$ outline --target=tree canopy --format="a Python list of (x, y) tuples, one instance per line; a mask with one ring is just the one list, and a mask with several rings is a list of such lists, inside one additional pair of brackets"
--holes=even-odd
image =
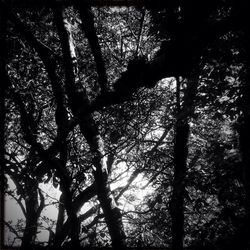
[(0, 150), (1, 176), (1, 204), (13, 201), (23, 214), (15, 220), (7, 219), (8, 205), (1, 209), (2, 247), (19, 246), (23, 249), (33, 249), (45, 247), (53, 249), (74, 249), (104, 247), (123, 249), (130, 247), (148, 248), (155, 247), (177, 250), (188, 249), (248, 249), (250, 245), (248, 234), (250, 223), (250, 112), (249, 53), (250, 36), (248, 27), (249, 8), (245, 0), (133, 1), (24, 0), (0, 0), (0, 113), (0, 138), (2, 142)]

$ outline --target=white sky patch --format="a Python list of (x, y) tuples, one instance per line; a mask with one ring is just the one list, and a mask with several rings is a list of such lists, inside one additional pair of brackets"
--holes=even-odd
[[(13, 226), (17, 224), (18, 220), (23, 219), (25, 223), (25, 217), (18, 203), (9, 195), (5, 195), (5, 213), (4, 218), (6, 222), (11, 221), (11, 225)], [(60, 197), (61, 192), (59, 188), (55, 189), (52, 184), (52, 181), (46, 184), (40, 182), (39, 187), (43, 192), (45, 199), (45, 204), (48, 204), (58, 202)], [(42, 211), (41, 216), (45, 216), (52, 220), (57, 220), (58, 208), (54, 205), (47, 205)], [(48, 230), (42, 228), (38, 228), (38, 232), (37, 237), (38, 241), (47, 242), (49, 235)], [(12, 244), (15, 237), (14, 234), (10, 233), (10, 232), (5, 225), (5, 244), (8, 245)], [(9, 190), (13, 190), (17, 189), (14, 183), (7, 175), (8, 179)], [(18, 246), (22, 242), (19, 240), (14, 241), (14, 246)], [(47, 223), (43, 221), (42, 223), (42, 227), (48, 227)], [(22, 203), (25, 206), (24, 200)]]
[(167, 77), (169, 78), (165, 78), (159, 81), (158, 84), (159, 84), (163, 87), (166, 88), (170, 88), (170, 90), (174, 90), (176, 87), (176, 79), (173, 77)]
[[(4, 219), (7, 223), (9, 221), (13, 222), (10, 224), (13, 225), (17, 224), (19, 218), (20, 219), (24, 219), (25, 221), (25, 218), (21, 209), (17, 202), (11, 197), (8, 195), (5, 196), (4, 210), (5, 214), (4, 215)], [(8, 230), (6, 226), (5, 225), (4, 233), (5, 231), (4, 238), (5, 236), (4, 241), (6, 245), (11, 244), (12, 244), (15, 236)], [(8, 184), (11, 190), (14, 190), (16, 187), (13, 181), (9, 178), (8, 179)], [(18, 245), (22, 242), (19, 240), (17, 240), (14, 242), (14, 246)]]
[[(59, 186), (55, 189), (53, 185), (51, 180), (48, 184), (40, 183), (39, 187), (42, 191), (45, 198), (45, 202), (46, 206), (43, 210), (41, 214), (41, 219), (44, 215), (48, 220), (47, 222), (40, 219), (42, 223), (42, 227), (38, 228), (37, 240), (41, 242), (47, 242), (49, 237), (49, 233), (46, 227), (50, 227), (54, 232), (55, 228), (55, 222), (53, 226), (52, 221), (56, 222), (58, 211), (57, 207), (61, 193)], [(125, 211), (134, 211), (136, 206), (144, 203), (145, 196), (153, 192), (153, 188), (148, 184), (148, 180), (142, 174), (138, 174), (119, 200), (119, 208)], [(25, 219), (20, 207), (14, 199), (7, 195), (6, 194), (5, 203), (5, 220), (7, 221), (11, 220), (13, 225), (17, 224), (18, 219)], [(126, 186), (134, 170), (134, 168), (129, 169), (125, 162), (123, 162), (118, 164), (113, 172), (114, 176), (115, 175), (121, 174), (118, 179), (118, 180), (111, 184), (111, 190), (113, 191), (117, 188)], [(93, 206), (93, 202), (85, 204), (80, 211), (80, 215), (88, 210)], [(12, 241), (15, 235), (8, 233), (8, 237), (6, 237), (5, 242), (7, 244)], [(12, 180), (8, 177), (8, 183), (11, 190), (13, 190), (16, 188)], [(20, 245), (20, 240), (15, 243), (15, 245)], [(24, 201), (23, 203), (25, 208)], [(127, 198), (131, 198), (128, 200)]]
[[(56, 223), (58, 213), (58, 209), (54, 203), (58, 203), (60, 198), (61, 192), (59, 189), (59, 185), (56, 189), (53, 185), (51, 180), (49, 183), (41, 183), (40, 182), (39, 187), (43, 192), (43, 194), (45, 198), (45, 204), (52, 204), (47, 206), (42, 210), (41, 217), (45, 216), (49, 219), (54, 220)], [(37, 233), (37, 239), (42, 242), (47, 242), (49, 237), (49, 233), (47, 229), (40, 228), (38, 235)], [(44, 227), (51, 227), (52, 230), (55, 231), (55, 227), (50, 223), (49, 224), (44, 221), (42, 221)]]
[[(118, 203), (120, 208), (126, 211), (130, 210), (134, 210), (136, 205), (142, 204), (145, 198), (145, 196), (153, 192), (153, 188), (149, 185), (147, 187), (148, 181), (143, 175), (144, 174), (138, 174), (137, 176), (130, 185), (119, 200)], [(124, 172), (120, 179), (114, 183), (111, 184), (111, 191), (112, 191), (119, 187), (123, 187), (126, 186), (132, 174), (132, 170), (124, 171), (128, 168), (125, 162), (121, 162), (123, 163), (119, 163), (117, 167), (119, 172)], [(131, 198), (128, 202), (127, 198), (127, 196), (131, 197)]]

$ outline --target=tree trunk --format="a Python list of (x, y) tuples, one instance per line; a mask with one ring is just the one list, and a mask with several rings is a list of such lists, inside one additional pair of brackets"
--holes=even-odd
[[(70, 189), (71, 183), (70, 185), (70, 181), (68, 178), (66, 173), (65, 176), (60, 175), (60, 182), (61, 190), (63, 194), (65, 210), (66, 210), (68, 216), (70, 228), (70, 234), (69, 234), (71, 238), (71, 248), (74, 249), (80, 249), (79, 230), (79, 226), (76, 209), (74, 208), (73, 204), (73, 200), (72, 193)], [(59, 238), (59, 240), (58, 243), (60, 240)]]
[[(71, 190), (72, 179), (70, 178), (66, 168), (67, 158), (68, 160), (67, 149), (67, 144), (65, 140), (61, 145), (60, 150), (60, 163), (63, 170), (63, 171), (59, 173), (60, 172), (57, 173), (60, 179), (60, 186), (62, 193), (63, 197), (62, 195), (61, 197), (64, 203), (64, 206), (68, 216), (70, 228), (71, 245), (72, 250), (73, 249), (80, 249), (79, 230), (79, 224), (77, 216), (77, 211), (73, 205), (73, 194)], [(63, 216), (63, 214), (59, 214), (59, 216)]]
[(122, 222), (121, 214), (119, 209), (116, 204), (111, 192), (110, 187), (107, 181), (108, 175), (107, 167), (107, 163), (105, 157), (104, 146), (103, 141), (100, 135), (96, 124), (92, 116), (90, 115), (85, 117), (80, 123), (81, 131), (86, 139), (90, 147), (92, 154), (92, 161), (95, 168), (94, 173), (95, 182), (97, 195), (104, 214), (112, 242), (113, 248), (117, 249), (121, 249), (125, 248), (125, 235)]
[(186, 168), (186, 164), (188, 152), (188, 145), (187, 147), (189, 132), (189, 125), (186, 118), (182, 120), (177, 120), (176, 125), (175, 132), (174, 159), (174, 171), (173, 190), (171, 202), (170, 206), (170, 210), (172, 221), (172, 250), (183, 250), (184, 228), (184, 198), (185, 186)]
[(64, 199), (64, 194), (62, 193), (59, 200), (59, 204), (57, 220), (56, 226), (55, 235), (53, 246), (56, 248), (58, 248), (60, 247), (62, 242), (63, 242), (64, 238), (62, 239), (61, 235), (62, 235), (63, 226), (65, 214)]
[(112, 197), (110, 188), (107, 182), (107, 177), (106, 173), (102, 172), (101, 169), (97, 169), (94, 174), (96, 185), (97, 191), (97, 195), (101, 205), (105, 218), (108, 227), (112, 242), (112, 245), (114, 249), (121, 249), (125, 248), (125, 235), (122, 222), (122, 217), (120, 211), (120, 210), (116, 205), (116, 203), (113, 197)]
[(184, 207), (185, 181), (187, 168), (188, 146), (188, 140), (190, 129), (188, 122), (189, 117), (193, 114), (194, 110), (194, 101), (197, 89), (198, 81), (190, 78), (187, 87), (184, 94), (183, 104), (181, 108), (180, 93), (180, 84), (179, 77), (176, 81), (176, 91), (177, 113), (177, 117), (175, 127), (174, 155), (174, 171), (173, 188), (172, 195), (170, 203), (170, 213), (172, 221), (171, 232), (172, 230), (172, 250), (183, 250), (184, 228)]
[(38, 219), (40, 215), (39, 213), (38, 215), (38, 183), (34, 181), (34, 183), (32, 180), (28, 180), (28, 182), (26, 188), (25, 200), (26, 212), (26, 224), (23, 235), (22, 239), (21, 248), (19, 249), (23, 250), (32, 248), (34, 245), (37, 232), (38, 223)]

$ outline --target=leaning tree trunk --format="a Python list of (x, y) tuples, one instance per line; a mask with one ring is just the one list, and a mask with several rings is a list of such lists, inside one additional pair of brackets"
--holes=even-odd
[[(112, 196), (110, 188), (107, 181), (108, 174), (107, 169), (106, 162), (104, 158), (104, 148), (102, 139), (99, 133), (98, 128), (91, 114), (85, 115), (79, 113), (79, 107), (85, 107), (86, 109), (89, 107), (88, 98), (86, 91), (81, 85), (77, 76), (77, 64), (75, 63), (76, 53), (70, 24), (63, 16), (63, 10), (61, 9), (54, 8), (54, 15), (58, 30), (62, 46), (65, 70), (65, 85), (70, 107), (75, 117), (79, 119), (79, 123), (81, 131), (85, 138), (90, 148), (92, 155), (92, 163), (95, 168), (94, 173), (95, 182), (97, 195), (104, 214), (111, 238), (113, 247), (121, 250), (125, 245), (125, 236), (122, 223), (120, 211), (116, 205)], [(89, 29), (94, 23), (88, 15), (88, 11), (81, 17), (88, 20), (89, 27), (84, 27), (88, 29), (85, 32), (90, 41), (95, 40), (94, 44), (91, 43), (95, 49), (98, 44), (96, 40), (97, 36), (92, 33)], [(103, 76), (104, 72), (104, 69), (100, 70), (100, 51), (93, 50), (97, 53), (93, 53), (96, 61), (99, 77), (100, 77), (99, 82), (104, 92), (104, 86), (106, 81)]]
[(63, 240), (62, 237), (63, 226), (65, 215), (64, 198), (64, 194), (62, 193), (59, 200), (58, 214), (57, 219), (56, 227), (55, 231), (55, 235), (54, 240), (52, 244), (53, 244), (54, 248), (59, 248)]
[(92, 161), (95, 168), (94, 174), (97, 196), (104, 214), (105, 220), (107, 224), (111, 239), (113, 248), (116, 249), (121, 249), (125, 248), (125, 235), (123, 227), (121, 214), (112, 195), (107, 179), (108, 175), (107, 165), (105, 156), (104, 147), (103, 141), (94, 120), (91, 115), (82, 120), (80, 124), (80, 128), (88, 143), (90, 147), (92, 154)]
[(176, 93), (177, 109), (177, 117), (175, 127), (174, 155), (174, 171), (173, 188), (171, 200), (170, 205), (170, 213), (172, 221), (171, 231), (172, 233), (172, 250), (183, 250), (184, 228), (184, 206), (185, 182), (187, 168), (188, 146), (188, 140), (190, 129), (189, 122), (188, 124), (189, 117), (193, 114), (194, 110), (194, 102), (197, 86), (198, 81), (194, 79), (190, 79), (184, 95), (183, 105), (181, 109), (180, 94), (180, 82), (177, 78), (177, 89)]
[[(71, 245), (72, 249), (80, 249), (79, 230), (79, 225), (76, 208), (74, 207), (73, 202), (73, 194), (71, 190), (71, 180), (69, 177), (69, 173), (68, 175), (66, 167), (67, 159), (67, 143), (65, 142), (61, 144), (60, 153), (60, 161), (62, 168), (64, 171), (61, 173), (57, 172), (60, 179), (60, 188), (62, 192), (62, 195), (60, 201), (64, 203), (64, 206), (68, 216), (70, 227), (70, 232), (69, 234), (71, 238)], [(58, 217), (61, 221), (58, 221), (58, 223), (61, 223), (63, 219)], [(63, 217), (63, 214), (59, 214), (60, 217)], [(63, 211), (59, 211), (59, 212), (63, 213)]]

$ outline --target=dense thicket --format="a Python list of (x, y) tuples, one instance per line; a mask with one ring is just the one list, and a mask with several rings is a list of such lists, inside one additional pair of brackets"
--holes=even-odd
[[(167, 1), (146, 1), (144, 7), (139, 1), (132, 6), (98, 6), (97, 1), (46, 1), (0, 0), (0, 52), (1, 103), (0, 138), (2, 142), (0, 150), (1, 176), (1, 201), (14, 199), (24, 215), (15, 222), (6, 220), (3, 209), (1, 226), (5, 232), (1, 245), (20, 245), (23, 250), (45, 245), (52, 249), (113, 246), (116, 250), (128, 247), (168, 247), (174, 250), (190, 249), (249, 249), (250, 201), (250, 114), (249, 51), (248, 6), (245, 0)], [(56, 214), (49, 218), (46, 212), (47, 207), (54, 207)], [(59, 198), (52, 197), (45, 187), (58, 191)], [(40, 231), (49, 231), (49, 237), (42, 241)]]

